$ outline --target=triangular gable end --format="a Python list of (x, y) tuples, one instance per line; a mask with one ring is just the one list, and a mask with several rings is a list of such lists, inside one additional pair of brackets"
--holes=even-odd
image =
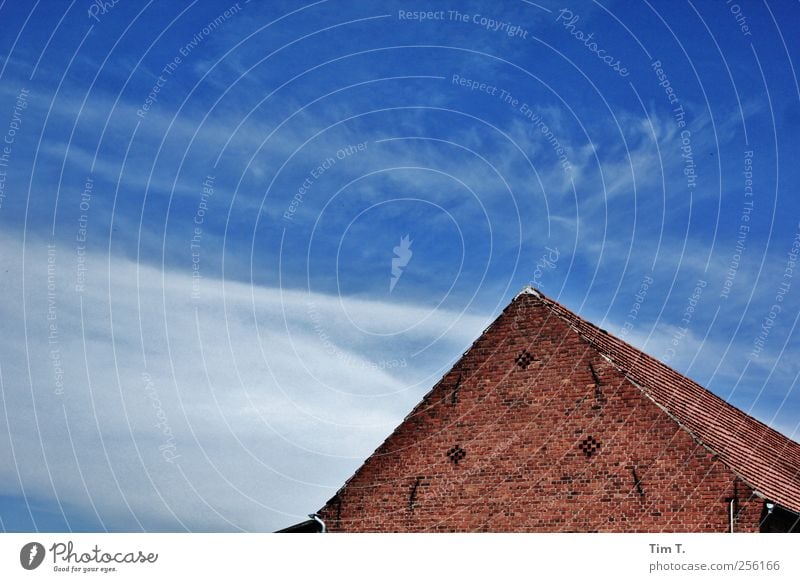
[(800, 510), (800, 446), (735, 408), (670, 368), (591, 324), (531, 288), (518, 295), (319, 513), (330, 531), (757, 531), (771, 524), (772, 510), (790, 518)]

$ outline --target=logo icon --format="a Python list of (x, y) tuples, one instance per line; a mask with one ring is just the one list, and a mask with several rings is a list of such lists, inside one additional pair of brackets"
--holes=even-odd
[(413, 254), (410, 247), (413, 241), (409, 239), (409, 235), (406, 235), (400, 239), (400, 244), (394, 247), (393, 251), (396, 256), (392, 258), (391, 265), (391, 276), (389, 289), (390, 293), (392, 292), (403, 273), (403, 268), (407, 266)]
[(27, 570), (33, 570), (40, 566), (45, 557), (45, 549), (43, 545), (37, 542), (29, 542), (23, 546), (20, 552), (20, 562), (23, 568)]

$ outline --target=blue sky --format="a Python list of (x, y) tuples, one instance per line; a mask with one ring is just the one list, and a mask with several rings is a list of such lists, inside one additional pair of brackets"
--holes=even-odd
[(0, 528), (10, 531), (270, 531), (300, 520), (325, 502), (524, 285), (532, 282), (571, 309), (666, 362), (797, 441), (800, 428), (798, 346), (800, 201), (797, 197), (800, 115), (796, 3), (500, 2), (124, 2), (0, 2), (0, 140), (0, 273), (2, 284), (0, 351)]

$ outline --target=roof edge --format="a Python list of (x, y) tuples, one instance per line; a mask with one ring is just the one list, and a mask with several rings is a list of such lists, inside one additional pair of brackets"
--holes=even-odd
[[(667, 406), (659, 401), (649, 388), (642, 384), (631, 370), (601, 346), (592, 335), (597, 334), (612, 338), (633, 350), (643, 359), (666, 369), (705, 392), (713, 399), (759, 425), (767, 432), (792, 445), (799, 446), (798, 442), (737, 407), (701, 384), (655, 357), (584, 318), (557, 301), (548, 297), (537, 289), (527, 286), (517, 297), (524, 295), (533, 295), (555, 316), (564, 321), (566, 325), (582, 339), (589, 343), (598, 354), (606, 359), (634, 386), (647, 398), (655, 404), (695, 441), (704, 448), (713, 454), (740, 479), (755, 491), (759, 491), (764, 498), (768, 498), (790, 511), (800, 514), (800, 506), (793, 507), (792, 503), (787, 504), (766, 492), (752, 479), (743, 474), (739, 467), (734, 466), (726, 453), (720, 451), (703, 436), (687, 426), (683, 419)], [(589, 330), (581, 330), (576, 324), (588, 326)], [(570, 315), (579, 321), (571, 321)]]

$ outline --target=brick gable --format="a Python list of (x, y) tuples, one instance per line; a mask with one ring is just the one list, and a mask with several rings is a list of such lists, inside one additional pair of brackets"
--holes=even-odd
[(519, 295), (320, 512), (330, 531), (729, 531), (732, 498), (736, 531), (759, 531), (765, 501), (753, 488), (760, 485), (746, 480), (684, 425), (621, 367), (612, 350), (599, 350), (597, 341), (580, 329), (581, 319), (534, 291)]

